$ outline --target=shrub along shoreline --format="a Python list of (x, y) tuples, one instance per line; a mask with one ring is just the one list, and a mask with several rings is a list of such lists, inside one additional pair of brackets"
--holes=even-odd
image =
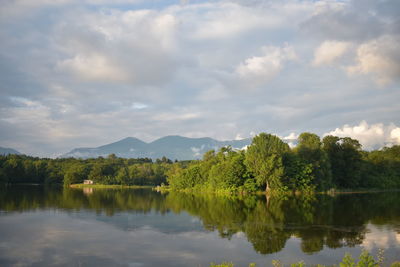
[[(356, 261), (349, 253), (345, 253), (344, 257), (340, 263), (334, 265), (332, 266), (349, 267), (376, 267), (385, 266), (396, 267), (400, 267), (400, 261), (393, 262), (389, 266), (386, 262), (385, 264), (384, 251), (380, 249), (376, 258), (367, 251), (363, 250)], [(234, 263), (230, 262), (224, 262), (220, 264), (211, 263), (209, 267), (235, 267)], [(302, 267), (309, 266), (311, 265), (307, 265), (302, 261), (290, 264), (291, 267)], [(272, 260), (271, 266), (276, 267), (285, 267), (280, 261), (276, 260)], [(254, 263), (251, 263), (247, 266), (252, 267), (258, 266)], [(321, 267), (325, 267), (325, 265), (317, 264), (312, 266)]]

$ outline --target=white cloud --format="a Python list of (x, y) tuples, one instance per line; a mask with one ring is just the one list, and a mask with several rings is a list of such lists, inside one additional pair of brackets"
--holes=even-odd
[[(54, 144), (65, 141), (71, 138), (75, 138), (82, 133), (81, 131), (66, 124), (61, 119), (57, 118), (56, 114), (52, 108), (38, 101), (25, 98), (13, 98), (12, 100), (17, 106), (0, 109), (0, 123), (4, 125), (4, 123), (15, 130), (14, 136), (21, 138), (23, 140), (28, 140), (32, 143), (40, 144), (52, 142)], [(32, 153), (32, 148), (24, 142), (12, 141), (12, 140), (8, 142), (10, 146), (25, 153)], [(71, 107), (67, 105), (58, 105), (57, 110), (58, 114), (67, 113)], [(42, 149), (35, 152), (44, 157), (47, 154)]]
[(334, 41), (325, 41), (317, 48), (314, 54), (314, 56), (313, 65), (317, 66), (325, 64), (330, 64), (345, 54), (348, 50), (350, 46), (350, 43), (346, 42)]
[(18, 17), (28, 16), (32, 14), (36, 11), (44, 8), (72, 6), (80, 5), (83, 6), (100, 6), (130, 4), (134, 4), (139, 3), (145, 0), (14, 0), (6, 1), (8, 0), (1, 2), (0, 9), (0, 20)]
[(356, 65), (348, 67), (347, 70), (350, 75), (357, 74), (371, 74), (379, 85), (386, 85), (400, 78), (400, 48), (399, 50), (400, 37), (396, 36), (385, 35), (379, 38), (364, 43), (358, 47), (357, 52)]
[(297, 57), (292, 46), (285, 45), (284, 47), (266, 46), (262, 47), (263, 55), (248, 58), (236, 68), (236, 72), (240, 79), (244, 81), (248, 84), (256, 87), (268, 81), (277, 75), (284, 67), (285, 62), (295, 60)]
[(286, 140), (293, 141), (298, 139), (299, 135), (293, 132), (291, 133), (287, 136), (286, 136), (281, 139)]
[(392, 141), (393, 142), (397, 144), (400, 144), (400, 128), (398, 127), (390, 131), (390, 137)]
[(292, 131), (289, 135), (285, 136), (281, 136), (277, 134), (278, 137), (289, 145), (290, 148), (294, 148), (297, 144), (297, 140), (299, 136), (299, 135), (293, 132)]
[(151, 118), (157, 121), (184, 121), (196, 119), (201, 117), (201, 113), (197, 112), (179, 113), (179, 114), (172, 112), (164, 112), (154, 115), (153, 118)]
[(73, 58), (64, 60), (58, 64), (58, 68), (63, 71), (67, 71), (72, 73), (78, 77), (84, 80), (101, 82), (104, 81), (125, 81), (129, 79), (129, 75), (125, 71), (124, 69), (120, 67), (116, 64), (109, 58), (105, 55), (99, 54), (94, 53), (94, 54), (81, 55), (77, 55)]
[(81, 14), (81, 18), (77, 21), (75, 17), (67, 17), (67, 21), (59, 24), (57, 28), (57, 48), (67, 58), (60, 60), (57, 64), (59, 70), (66, 71), (81, 80), (97, 82), (112, 82), (140, 84), (156, 84), (170, 79), (175, 69), (174, 55), (176, 50), (175, 41), (175, 36), (177, 21), (173, 15), (151, 10), (135, 10), (123, 11), (111, 10), (107, 12), (90, 12)]
[(203, 145), (200, 147), (192, 147), (190, 148), (193, 153), (194, 156), (197, 157), (201, 156), (203, 149), (204, 151), (205, 146)]
[(189, 7), (187, 11), (193, 11), (197, 12), (194, 14), (190, 12), (187, 13), (197, 17), (199, 11), (204, 12), (202, 15), (202, 19), (194, 22), (195, 30), (191, 36), (196, 39), (217, 39), (234, 37), (252, 30), (263, 28), (272, 28), (281, 25), (284, 21), (282, 17), (272, 13), (267, 16), (260, 10), (246, 7), (233, 3), (224, 2), (226, 3), (221, 3), (197, 5), (195, 10)]
[(138, 102), (134, 102), (131, 107), (134, 109), (140, 109), (138, 110), (143, 109), (144, 109), (148, 107), (148, 105), (143, 103)]
[(243, 137), (239, 132), (237, 135), (236, 133), (235, 140), (242, 140), (246, 138), (244, 137)]
[(392, 124), (386, 126), (382, 123), (374, 124), (369, 125), (366, 121), (362, 121), (359, 125), (353, 126), (345, 125), (341, 128), (337, 128), (334, 130), (323, 135), (331, 135), (341, 137), (350, 137), (358, 140), (362, 144), (364, 149), (378, 149), (384, 146), (389, 146), (395, 144), (400, 144), (400, 128)]

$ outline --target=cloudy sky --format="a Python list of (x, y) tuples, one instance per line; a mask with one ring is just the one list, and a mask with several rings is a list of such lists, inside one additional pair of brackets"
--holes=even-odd
[(131, 135), (148, 142), (165, 135), (177, 134), (190, 137), (211, 137), (221, 140), (247, 137), (263, 131), (284, 136), (309, 131), (322, 135), (328, 133), (359, 138), (366, 149), (392, 143), (400, 143), (400, 1), (396, 0), (281, 0), (225, 0), (203, 1), (141, 0), (3, 0), (0, 9), (0, 146), (14, 148), (25, 153), (41, 156), (54, 156), (78, 147), (99, 146)]

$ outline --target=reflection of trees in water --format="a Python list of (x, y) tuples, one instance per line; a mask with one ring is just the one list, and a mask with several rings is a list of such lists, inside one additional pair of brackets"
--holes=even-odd
[(201, 219), (205, 229), (212, 231), (217, 231), (222, 238), (231, 238), (235, 233), (243, 232), (256, 251), (262, 254), (278, 252), (285, 246), (287, 240), (293, 235), (301, 240), (301, 249), (307, 253), (314, 253), (322, 250), (324, 246), (336, 248), (361, 244), (365, 237), (367, 223), (391, 227), (396, 231), (400, 232), (398, 227), (400, 219), (400, 193), (341, 195), (334, 197), (324, 195), (288, 197), (282, 198), (272, 197), (268, 199), (262, 196), (248, 196), (244, 197), (228, 196), (218, 196), (210, 194), (197, 195), (172, 192), (165, 195), (147, 190), (132, 190), (126, 189), (100, 190), (94, 189), (90, 194), (78, 189), (70, 189), (35, 187), (18, 187), (3, 188), (0, 193), (0, 210), (11, 212), (54, 208), (66, 210), (90, 210), (111, 216), (118, 212), (126, 211), (140, 213), (146, 213), (153, 211), (164, 213), (171, 211), (177, 213), (184, 211)]
[(290, 232), (286, 231), (284, 223), (285, 219), (285, 215), (282, 208), (282, 199), (269, 198), (268, 203), (258, 202), (255, 208), (249, 213), (243, 230), (246, 234), (248, 239), (253, 245), (254, 249), (261, 254), (265, 254), (277, 252), (284, 248), (286, 242), (290, 237)]
[(147, 213), (153, 210), (163, 213), (169, 211), (165, 204), (165, 197), (161, 194), (146, 190), (114, 189), (110, 190), (94, 189), (92, 193), (88, 194), (81, 189), (59, 188), (52, 187), (48, 188), (39, 186), (14, 186), (0, 189), (0, 210), (4, 210), (9, 212), (14, 211), (26, 211), (38, 209), (45, 210), (45, 209), (54, 208), (70, 211), (77, 210), (91, 210), (111, 216), (117, 212), (128, 211), (133, 211), (139, 213)]
[(185, 211), (194, 216), (198, 216), (202, 221), (205, 228), (211, 231), (217, 230), (221, 237), (229, 238), (234, 234), (241, 230), (241, 226), (246, 221), (246, 211), (250, 208), (246, 205), (254, 205), (255, 201), (246, 201), (248, 202), (240, 201), (233, 197), (221, 197), (211, 194), (200, 195), (196, 196), (191, 194), (187, 194), (171, 192), (166, 198), (166, 205), (171, 208), (175, 212)]

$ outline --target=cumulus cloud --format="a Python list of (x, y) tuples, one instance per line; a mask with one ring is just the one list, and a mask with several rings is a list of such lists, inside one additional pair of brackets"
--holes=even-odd
[[(384, 31), (385, 25), (383, 21), (381, 21), (379, 16), (372, 16), (371, 11), (377, 12), (372, 6), (370, 10), (361, 11), (353, 6), (353, 1), (316, 1), (316, 2), (313, 14), (305, 19), (300, 25), (302, 31), (314, 37), (325, 39), (345, 41), (364, 41), (369, 39), (378, 37)], [(364, 3), (365, 8), (368, 9), (370, 3)]]
[(390, 138), (392, 142), (396, 144), (400, 144), (400, 129), (399, 127), (395, 127), (397, 128), (392, 129), (390, 133)]
[[(400, 92), (396, 87), (398, 61), (396, 43), (398, 32), (398, 5), (393, 1), (299, 1), (295, 0), (273, 1), (222, 0), (217, 1), (162, 1), (127, 0), (40, 0), (36, 1), (7, 1), (0, 8), (0, 144), (34, 154), (49, 155), (54, 152), (62, 153), (78, 146), (99, 146), (131, 135), (149, 141), (165, 135), (174, 134), (195, 137), (209, 136), (221, 140), (234, 139), (237, 132), (246, 137), (249, 133), (272, 132), (283, 136), (293, 131), (307, 131), (323, 133), (346, 123), (358, 122), (366, 118), (387, 125), (398, 120)], [(395, 126), (389, 134), (389, 139), (397, 140), (399, 134)], [(330, 64), (339, 68), (310, 68), (310, 62), (318, 66)], [(380, 86), (370, 82), (371, 77), (380, 82)]]
[(385, 35), (377, 39), (364, 43), (358, 47), (357, 52), (356, 65), (348, 67), (347, 70), (349, 74), (372, 74), (377, 84), (385, 85), (399, 79), (400, 77), (400, 48), (399, 50), (400, 37), (396, 36)]
[(293, 47), (286, 45), (282, 47), (269, 46), (265, 46), (261, 49), (263, 54), (260, 56), (255, 56), (248, 58), (238, 66), (237, 65), (236, 72), (241, 80), (256, 87), (268, 81), (277, 75), (284, 68), (284, 64), (288, 61), (294, 61), (297, 57)]
[(139, 84), (156, 84), (169, 79), (173, 72), (175, 64), (173, 59), (175, 50), (174, 36), (177, 25), (176, 18), (170, 14), (165, 14), (155, 11), (145, 10), (131, 11), (112, 11), (108, 13), (95, 13), (83, 14), (81, 19), (77, 22), (70, 19), (69, 23), (62, 23), (58, 26), (57, 45), (59, 50), (63, 52), (65, 59), (58, 61), (57, 66), (60, 71), (67, 71), (79, 79), (97, 82), (107, 81), (118, 82), (125, 82)]
[(359, 140), (362, 145), (364, 149), (378, 149), (387, 146), (396, 145), (400, 144), (400, 128), (393, 124), (387, 125), (386, 127), (383, 123), (373, 124), (369, 125), (366, 121), (362, 121), (360, 124), (355, 126), (345, 125), (341, 128), (337, 128), (334, 130), (325, 134), (324, 136), (328, 135), (332, 135), (342, 137), (350, 137)]
[(366, 77), (370, 76), (380, 87), (387, 86), (399, 80), (400, 74), (400, 52), (398, 45), (400, 39), (398, 29), (398, 20), (392, 15), (399, 12), (399, 5), (393, 1), (364, 1), (352, 0), (350, 1), (317, 1), (313, 15), (305, 19), (300, 26), (303, 32), (309, 36), (324, 41), (317, 49), (314, 54), (313, 64), (317, 66), (324, 64), (329, 64), (333, 63), (342, 57), (347, 56), (348, 62), (351, 57), (355, 60), (353, 63), (340, 64), (339, 67), (343, 69), (352, 77), (356, 77), (356, 74), (362, 74)]
[(313, 65), (318, 66), (318, 65), (329, 64), (333, 63), (334, 61), (344, 55), (348, 50), (350, 46), (350, 43), (346, 42), (332, 41), (325, 41), (317, 48), (314, 54), (314, 56)]
[(294, 141), (298, 139), (299, 135), (293, 132), (288, 135), (282, 138), (283, 140)]
[(278, 135), (277, 136), (289, 145), (290, 148), (294, 148), (297, 144), (297, 142), (299, 135), (294, 132), (291, 132), (290, 134), (286, 136), (282, 136)]
[(270, 14), (267, 16), (260, 10), (236, 4), (236, 3), (223, 2), (221, 3), (204, 5), (199, 7), (205, 12), (202, 21), (193, 22), (196, 26), (194, 31), (191, 36), (197, 39), (217, 39), (234, 37), (247, 32), (250, 30), (270, 28), (274, 28), (283, 23), (283, 18), (275, 14)]
[(65, 70), (71, 72), (75, 75), (84, 80), (101, 82), (102, 81), (124, 81), (128, 79), (129, 75), (125, 71), (125, 70), (114, 63), (104, 55), (98, 54), (92, 54), (88, 55), (77, 55), (73, 58), (64, 60), (58, 64), (59, 70)]
[[(57, 114), (62, 114), (74, 109), (72, 106), (66, 105), (58, 105), (56, 114), (53, 109), (38, 101), (25, 98), (13, 98), (12, 101), (14, 102), (15, 106), (11, 108), (4, 108), (0, 109), (0, 113), (1, 117), (0, 122), (0, 128), (5, 128), (1, 132), (3, 142), (5, 141), (22, 152), (23, 153), (32, 153), (32, 147), (28, 143), (32, 144), (32, 143), (42, 148), (35, 153), (42, 156), (49, 155), (46, 150), (54, 144), (65, 141), (72, 138), (75, 138), (80, 135), (80, 131), (76, 128), (68, 127), (71, 125), (66, 125), (63, 121), (58, 118)], [(4, 131), (5, 129), (9, 129), (13, 132), (10, 134)], [(29, 140), (29, 142), (22, 142), (18, 140)]]

